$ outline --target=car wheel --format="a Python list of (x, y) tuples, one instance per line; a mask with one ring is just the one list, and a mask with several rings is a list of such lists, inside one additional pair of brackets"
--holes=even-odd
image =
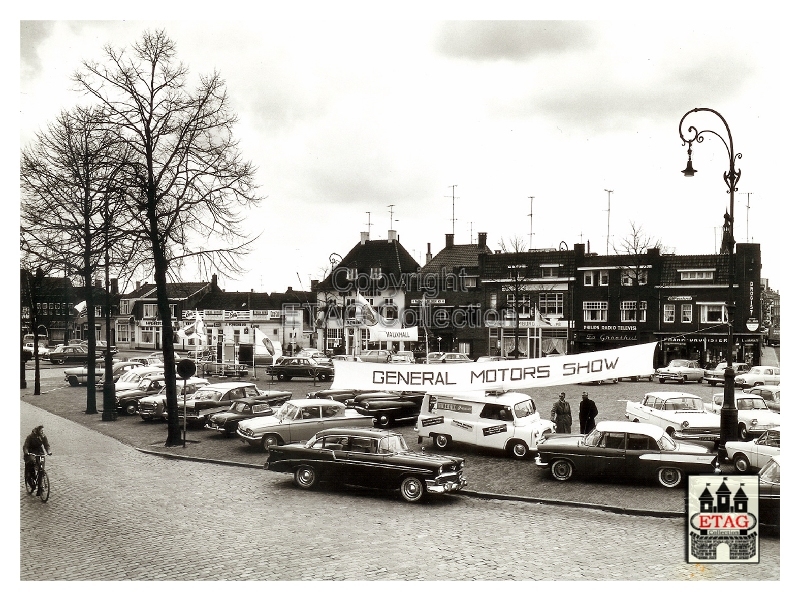
[(303, 465), (296, 470), (294, 474), (294, 482), (299, 487), (307, 490), (313, 488), (317, 482), (317, 476), (313, 467), (307, 465)]
[(574, 470), (572, 463), (565, 459), (557, 459), (552, 464), (550, 469), (553, 477), (559, 481), (566, 481), (572, 478)]
[(262, 447), (264, 451), (269, 451), (269, 446), (279, 445), (280, 441), (277, 435), (273, 434), (267, 434), (262, 439)]
[(703, 377), (700, 377), (697, 382), (699, 383), (697, 384), (702, 384), (703, 380)]
[(740, 424), (738, 430), (738, 435), (740, 440), (743, 441), (747, 441), (749, 437), (748, 432), (745, 425), (744, 424)]
[(123, 408), (125, 414), (129, 415), (133, 415), (136, 413), (137, 407), (136, 403), (134, 402), (130, 402), (126, 404), (125, 404)]
[(685, 384), (687, 382), (687, 378), (685, 375), (681, 377), (680, 382), (681, 384)]
[(669, 438), (673, 438), (675, 431), (672, 427), (668, 428), (664, 431), (671, 437)]
[(383, 414), (376, 417), (376, 424), (381, 428), (389, 428), (393, 424), (393, 420), (387, 414)]
[(660, 384), (664, 384), (665, 381), (664, 378), (659, 378), (659, 382)]
[(747, 473), (750, 468), (750, 463), (747, 457), (744, 454), (738, 453), (734, 455), (732, 462), (735, 470), (740, 473)]
[(682, 473), (679, 469), (671, 467), (663, 467), (658, 470), (658, 480), (661, 485), (668, 488), (673, 488), (680, 484), (682, 477)]
[(277, 375), (277, 379), (280, 381), (285, 381), (287, 378), (285, 374), (283, 373), (278, 373)]
[(421, 499), (425, 491), (423, 482), (418, 477), (412, 476), (407, 476), (402, 482), (400, 486), (400, 492), (404, 500), (408, 502), (415, 502)]
[(51, 361), (52, 362), (55, 364), (60, 365), (64, 364), (64, 360), (62, 359), (56, 359)]
[(653, 377), (651, 374), (648, 378), (648, 381), (651, 382), (652, 382), (654, 378)]
[(509, 452), (513, 458), (518, 459), (524, 459), (528, 454), (528, 447), (523, 441), (519, 440), (514, 440), (509, 446)]
[(77, 377), (73, 376), (69, 376), (68, 382), (71, 387), (77, 387), (79, 384)]
[(319, 381), (327, 382), (330, 378), (330, 377), (328, 374), (324, 373), (320, 373), (318, 376)]
[(717, 382), (713, 381), (709, 381), (710, 386), (715, 387)]
[(451, 441), (451, 437), (443, 434), (436, 434), (434, 437), (434, 443), (437, 448), (441, 449), (445, 449), (450, 445)]

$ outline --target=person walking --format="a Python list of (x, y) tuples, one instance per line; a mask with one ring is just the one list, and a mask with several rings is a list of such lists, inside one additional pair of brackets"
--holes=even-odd
[(559, 395), (559, 400), (554, 404), (551, 411), (551, 420), (556, 424), (556, 433), (571, 433), (571, 423), (572, 425), (571, 409), (569, 404), (565, 398), (565, 393), (562, 391)]
[(580, 433), (585, 434), (590, 432), (596, 428), (595, 418), (598, 414), (598, 410), (594, 401), (589, 398), (588, 392), (584, 391), (582, 394), (582, 399), (579, 408), (579, 415)]
[(35, 487), (36, 483), (34, 476), (34, 468), (35, 460), (34, 455), (41, 455), (46, 453), (51, 456), (50, 446), (43, 430), (43, 425), (39, 425), (33, 429), (31, 433), (26, 438), (23, 445), (23, 455), (25, 466), (25, 477), (26, 481), (30, 482), (31, 487)]

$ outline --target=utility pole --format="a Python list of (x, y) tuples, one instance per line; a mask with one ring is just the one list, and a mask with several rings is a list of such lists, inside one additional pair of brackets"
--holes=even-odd
[(528, 216), (530, 217), (530, 222), (529, 243), (529, 251), (532, 250), (532, 246), (533, 224), (533, 202), (534, 196), (529, 196), (531, 203), (531, 211)]
[(610, 202), (612, 190), (604, 189), (608, 194), (608, 206), (607, 211), (608, 215), (607, 222), (607, 240), (606, 255), (610, 254), (609, 253), (610, 229)]
[(456, 222), (455, 213), (455, 200), (456, 198), (454, 194), (455, 190), (455, 187), (457, 187), (457, 184), (455, 184), (451, 186), (448, 186), (452, 188), (452, 232), (454, 236), (455, 230), (455, 220)]

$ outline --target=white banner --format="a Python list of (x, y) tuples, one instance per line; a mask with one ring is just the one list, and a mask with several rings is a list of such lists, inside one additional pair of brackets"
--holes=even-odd
[(377, 325), (369, 328), (371, 340), (380, 341), (418, 341), (418, 327), (413, 327), (398, 329), (384, 328)]
[(589, 382), (609, 378), (617, 378), (651, 374), (653, 370), (653, 358), (657, 342), (610, 350), (571, 355), (560, 355), (537, 359), (423, 365), (396, 363), (337, 362), (331, 389), (348, 389), (402, 391), (407, 390), (448, 391), (511, 390)]

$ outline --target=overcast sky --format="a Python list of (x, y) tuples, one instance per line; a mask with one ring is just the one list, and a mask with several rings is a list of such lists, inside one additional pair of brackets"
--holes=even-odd
[[(730, 22), (700, 18), (666, 21), (455, 21), (370, 19), (370, 15), (315, 20), (293, 16), (232, 21), (22, 21), (20, 28), (20, 146), (64, 109), (84, 101), (71, 90), (70, 77), (85, 59), (102, 59), (102, 45), (130, 46), (147, 29), (163, 28), (176, 43), (178, 56), (196, 76), (219, 69), (240, 122), (235, 130), (245, 157), (255, 163), (264, 206), (249, 213), (248, 232), (263, 236), (244, 266), (249, 272), (239, 280), (220, 278), (225, 290), (283, 291), (289, 286), (308, 290), (310, 280), (320, 278), (332, 252), (344, 256), (369, 227), (372, 239), (385, 239), (391, 227), (421, 265), (429, 242), (434, 255), (443, 248), (446, 233), (455, 232), (455, 243), (477, 242), (477, 232), (487, 232), (490, 248), (516, 237), (541, 249), (586, 242), (593, 252), (605, 253), (609, 228), (611, 247), (629, 234), (631, 221), (678, 254), (713, 253), (719, 248), (723, 218), (729, 199), (722, 176), (728, 165), (725, 145), (713, 135), (693, 148), (694, 178), (683, 178), (687, 155), (677, 132), (682, 115), (696, 106), (718, 110), (729, 122), (742, 175), (735, 205), (735, 240), (762, 243), (763, 276), (779, 289), (781, 190), (778, 183), (781, 117), (778, 108), (782, 73), (779, 21), (765, 18)], [(723, 123), (710, 115), (693, 117), (689, 123), (725, 134)], [(201, 276), (189, 269), (183, 279), (196, 280)]]

